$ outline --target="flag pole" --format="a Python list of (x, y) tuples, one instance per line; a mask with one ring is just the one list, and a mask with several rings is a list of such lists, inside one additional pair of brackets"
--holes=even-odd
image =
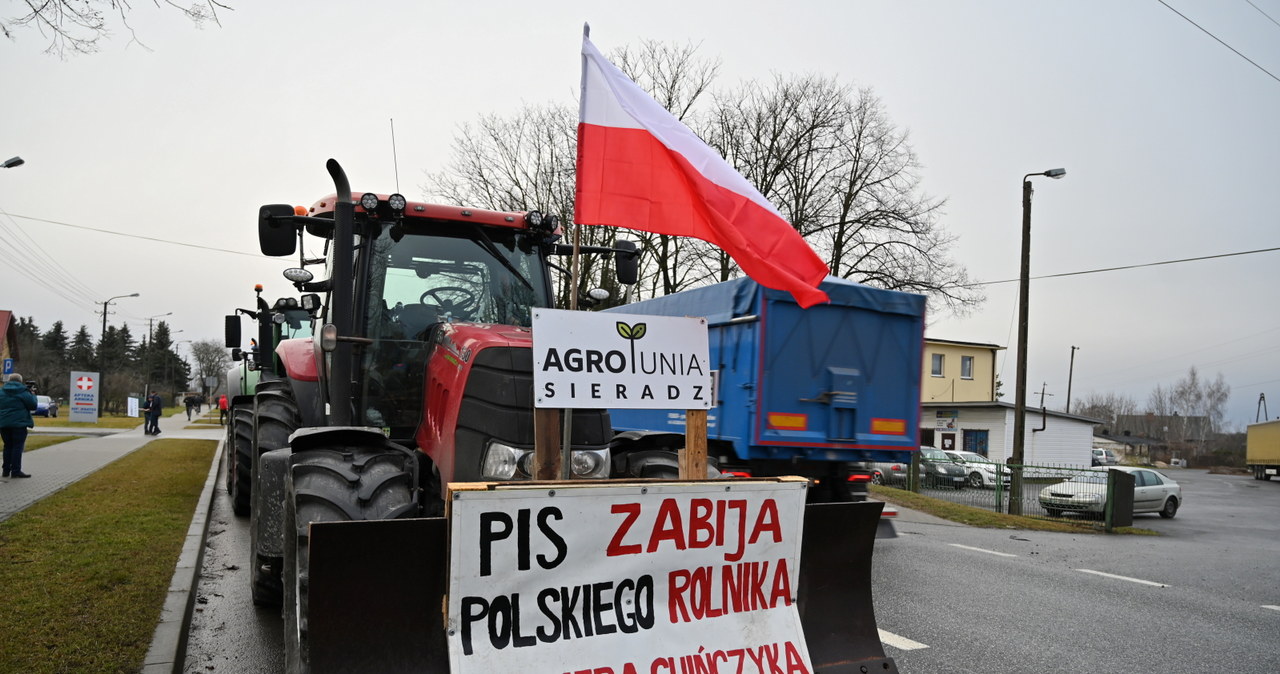
[[(562, 419), (560, 469), (560, 478), (565, 480), (572, 479), (572, 408), (565, 408), (562, 413)], [(572, 229), (573, 245), (571, 260), (569, 308), (572, 312), (578, 310), (578, 290), (580, 267), (580, 235), (581, 227), (573, 217), (570, 223)], [(585, 53), (582, 58), (581, 86), (580, 91), (580, 120), (586, 83), (586, 58)], [(589, 39), (590, 31), (589, 23), (584, 22), (583, 31), (584, 40)], [(575, 180), (578, 175), (575, 170)]]

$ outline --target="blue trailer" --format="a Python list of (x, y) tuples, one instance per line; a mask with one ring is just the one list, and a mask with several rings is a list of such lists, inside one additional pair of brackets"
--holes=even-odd
[[(716, 405), (708, 414), (708, 452), (718, 459), (721, 471), (759, 476), (802, 475), (815, 479), (815, 499), (850, 500), (849, 477), (870, 476), (859, 463), (877, 461), (907, 462), (918, 445), (925, 298), (921, 295), (878, 289), (830, 277), (821, 285), (832, 301), (802, 310), (788, 293), (766, 288), (746, 277), (618, 307), (608, 311), (628, 314), (706, 317), (709, 330), (709, 354), (716, 384)], [(610, 410), (613, 428), (636, 441), (682, 443), (684, 415), (676, 410)]]

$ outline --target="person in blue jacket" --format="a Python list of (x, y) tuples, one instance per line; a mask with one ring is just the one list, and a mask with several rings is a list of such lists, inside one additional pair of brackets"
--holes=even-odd
[(28, 429), (34, 427), (34, 420), (31, 413), (37, 406), (36, 398), (25, 385), (21, 375), (16, 373), (9, 375), (0, 392), (0, 436), (3, 440), (3, 477), (26, 478), (31, 476), (21, 470), (21, 466)]

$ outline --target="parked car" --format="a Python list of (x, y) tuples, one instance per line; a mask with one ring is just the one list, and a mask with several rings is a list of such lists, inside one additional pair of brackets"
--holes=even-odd
[(954, 461), (965, 468), (967, 476), (968, 485), (975, 488), (995, 488), (997, 473), (1005, 486), (1011, 482), (1011, 470), (985, 457), (974, 452), (953, 450), (942, 450)]
[(37, 409), (32, 413), (36, 416), (51, 417), (57, 417), (59, 407), (56, 401), (49, 396), (41, 395), (36, 396), (37, 402)]
[(1117, 465), (1120, 463), (1118, 455), (1112, 449), (1092, 448), (1092, 466), (1102, 466)]
[(873, 483), (878, 484), (905, 484), (907, 480), (910, 464), (906, 462), (870, 462), (865, 467), (873, 472)]
[(927, 487), (941, 487), (948, 486), (959, 489), (964, 487), (968, 478), (968, 474), (964, 467), (941, 450), (931, 447), (920, 447), (919, 457), (922, 473), (922, 484)]
[[(1050, 516), (1056, 517), (1065, 512), (1079, 512), (1100, 515), (1105, 512), (1107, 489), (1107, 473), (1103, 471), (1088, 471), (1074, 476), (1063, 482), (1046, 487), (1039, 493), (1039, 502)], [(1151, 469), (1131, 466), (1114, 466), (1106, 469), (1132, 473), (1135, 480), (1133, 513), (1157, 512), (1164, 518), (1173, 518), (1183, 503), (1183, 496), (1177, 483), (1163, 474)]]

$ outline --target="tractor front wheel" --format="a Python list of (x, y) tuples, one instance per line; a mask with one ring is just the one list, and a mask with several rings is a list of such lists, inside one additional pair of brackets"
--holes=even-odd
[(308, 615), (309, 551), (310, 524), (314, 522), (393, 519), (416, 516), (418, 507), (415, 498), (415, 459), (411, 452), (378, 437), (352, 438), (348, 435), (343, 442), (295, 453), (292, 457), (291, 476), (286, 485), (285, 539), (283, 569), (285, 662), (289, 674), (309, 672)]

